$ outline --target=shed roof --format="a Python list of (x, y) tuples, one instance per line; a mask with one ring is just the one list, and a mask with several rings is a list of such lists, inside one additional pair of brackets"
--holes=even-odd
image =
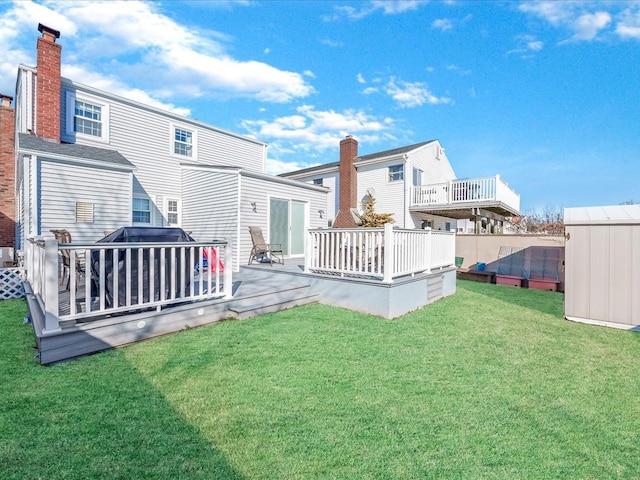
[(579, 225), (618, 224), (640, 224), (640, 205), (616, 205), (613, 206), (577, 207), (564, 209), (564, 221), (565, 225)]

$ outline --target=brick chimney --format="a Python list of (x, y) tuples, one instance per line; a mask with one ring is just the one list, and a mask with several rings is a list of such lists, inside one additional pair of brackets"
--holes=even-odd
[(357, 226), (351, 213), (351, 209), (357, 207), (357, 174), (354, 163), (358, 155), (358, 142), (352, 136), (348, 135), (340, 143), (339, 186), (339, 209), (333, 226), (339, 228), (354, 228)]
[(42, 37), (37, 39), (37, 66), (36, 89), (36, 117), (35, 126), (36, 134), (40, 137), (60, 142), (61, 114), (61, 45), (55, 43), (61, 32), (39, 23), (38, 30), (42, 33)]
[(4, 94), (0, 94), (0, 247), (14, 247), (15, 243), (15, 190), (14, 186), (15, 156), (15, 110), (11, 106), (12, 97)]

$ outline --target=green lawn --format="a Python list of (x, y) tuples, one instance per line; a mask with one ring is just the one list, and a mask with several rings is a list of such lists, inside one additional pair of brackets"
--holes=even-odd
[(34, 359), (32, 327), (21, 322), (26, 309), (22, 301), (0, 302), (0, 479), (325, 479), (521, 478), (560, 479), (640, 478), (640, 334), (578, 324), (562, 320), (562, 294), (460, 281), (457, 294), (394, 321), (315, 304), (244, 321), (223, 322), (49, 367), (40, 367)]

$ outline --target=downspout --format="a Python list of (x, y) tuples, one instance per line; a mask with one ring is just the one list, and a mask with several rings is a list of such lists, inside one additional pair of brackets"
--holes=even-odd
[(403, 194), (403, 203), (404, 201), (403, 210), (403, 227), (401, 228), (407, 228), (406, 225), (407, 202), (407, 197), (406, 199), (407, 191), (407, 180), (409, 176), (409, 175), (406, 169), (408, 157), (409, 156), (405, 153), (403, 156), (405, 174), (405, 178), (403, 184), (404, 191)]
[(237, 202), (237, 214), (236, 239), (235, 254), (236, 259), (238, 267), (238, 273), (240, 270), (240, 261), (241, 241), (240, 237), (241, 233), (241, 225), (243, 220), (241, 210), (242, 197), (242, 193), (241, 170), (238, 170), (237, 174), (237, 185), (238, 189)]

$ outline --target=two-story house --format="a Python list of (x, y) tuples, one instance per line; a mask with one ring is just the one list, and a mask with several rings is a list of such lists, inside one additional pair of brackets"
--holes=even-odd
[[(265, 174), (267, 145), (262, 142), (61, 77), (61, 46), (57, 42), (60, 32), (39, 24), (42, 35), (37, 41), (37, 63), (35, 67), (19, 65), (15, 96), (15, 122), (13, 131), (3, 122), (2, 139), (16, 139), (10, 162), (5, 158), (2, 169), (7, 177), (15, 167), (15, 247), (21, 249), (27, 237), (51, 236), (50, 230), (64, 228), (71, 233), (73, 241), (91, 242), (122, 226), (180, 226), (199, 242), (223, 238), (233, 245), (235, 269), (248, 259), (252, 245), (247, 226), (260, 226), (269, 241), (281, 243), (286, 256), (304, 255), (304, 228), (325, 226), (326, 222), (318, 212), (326, 208), (327, 188)], [(12, 99), (4, 94), (3, 105)]]
[(438, 230), (453, 230), (458, 220), (467, 220), (475, 223), (476, 233), (500, 233), (506, 217), (519, 215), (520, 196), (498, 176), (469, 179), (458, 179), (439, 140), (434, 140), (358, 157), (358, 141), (349, 135), (340, 142), (339, 161), (283, 174), (280, 176), (330, 188), (330, 192), (327, 203), (326, 214), (328, 224), (337, 227), (355, 227), (358, 221), (356, 213), (361, 210), (362, 202), (370, 195), (374, 195), (376, 212), (393, 213), (395, 225), (404, 228), (432, 228)]

